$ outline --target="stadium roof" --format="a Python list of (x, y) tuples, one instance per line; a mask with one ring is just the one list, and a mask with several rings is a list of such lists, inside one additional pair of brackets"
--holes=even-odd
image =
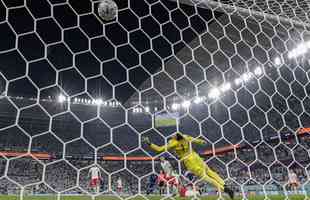
[[(95, 12), (99, 1), (53, 0), (42, 0), (39, 5), (35, 0), (19, 1), (3, 0), (0, 4), (0, 41), (0, 65), (1, 77), (0, 91), (10, 96), (38, 97), (42, 98), (56, 97), (62, 92), (74, 98), (91, 98), (116, 99), (124, 104), (126, 108), (141, 102), (145, 105), (155, 102), (161, 110), (166, 102), (168, 106), (175, 101), (190, 99), (196, 96), (207, 96), (212, 88), (234, 80), (247, 72), (253, 72), (259, 65), (265, 74), (261, 77), (252, 79), (246, 84), (229, 89), (218, 101), (208, 100), (201, 105), (191, 107), (189, 115), (182, 118), (179, 123), (189, 124), (187, 131), (198, 133), (201, 129), (210, 131), (208, 135), (217, 139), (230, 133), (230, 129), (236, 130), (236, 140), (242, 139), (241, 129), (254, 137), (261, 137), (260, 133), (267, 135), (277, 135), (277, 130), (290, 128), (294, 130), (309, 123), (309, 86), (308, 73), (309, 69), (308, 54), (303, 55), (304, 60), (298, 61), (287, 58), (290, 50), (309, 39), (309, 31), (303, 24), (307, 24), (308, 16), (304, 16), (303, 23), (287, 20), (277, 20), (262, 16), (248, 14), (238, 9), (230, 9), (202, 4), (194, 8), (188, 1), (179, 3), (169, 0), (117, 0), (119, 11), (117, 20), (105, 22), (100, 19)], [(102, 111), (108, 118), (103, 118), (112, 128), (125, 123), (130, 117), (123, 109), (107, 108)], [(89, 109), (89, 116), (81, 112), (82, 107), (73, 104), (70, 108), (74, 116), (68, 114), (68, 119), (85, 121), (98, 115), (96, 108)], [(68, 110), (68, 106), (63, 108), (49, 107), (46, 102), (39, 102), (51, 115)], [(6, 113), (17, 114), (11, 102), (2, 98)], [(20, 100), (11, 99), (20, 108), (26, 106), (20, 104)], [(115, 111), (115, 117), (106, 113)], [(167, 136), (177, 129), (168, 130)], [(277, 65), (276, 58), (283, 59)], [(30, 112), (37, 111), (38, 106)], [(37, 102), (26, 102), (31, 105)]]
[[(238, 8), (232, 6), (232, 2), (223, 7), (221, 3), (226, 2), (200, 1), (196, 1), (197, 3), (187, 0), (180, 0), (180, 6), (189, 9), (197, 5), (198, 15), (207, 21), (207, 26), (203, 26), (198, 20), (193, 17), (189, 20), (191, 28), (180, 31), (171, 36), (173, 32), (169, 30), (169, 35), (173, 38), (179, 35), (183, 35), (183, 41), (172, 47), (177, 50), (174, 55), (168, 57), (164, 61), (163, 67), (158, 68), (154, 77), (148, 79), (140, 86), (140, 90), (147, 88), (153, 83), (153, 87), (163, 96), (155, 95), (150, 97), (151, 92), (146, 92), (148, 97), (140, 96), (136, 92), (126, 103), (145, 101), (145, 99), (170, 102), (177, 101), (182, 101), (193, 98), (198, 95), (203, 96), (213, 87), (217, 87), (225, 82), (233, 82), (234, 79), (247, 71), (254, 71), (256, 66), (262, 66), (266, 69), (266, 73), (271, 73), (276, 68), (274, 60), (283, 53), (288, 52), (285, 48), (284, 43), (280, 40), (286, 41), (288, 36), (287, 29), (290, 29), (290, 36), (292, 40), (299, 40), (299, 33), (307, 23), (300, 23), (300, 21), (294, 21), (285, 16), (278, 18), (274, 16), (267, 15), (263, 12), (254, 14), (248, 10), (238, 10)], [(273, 44), (269, 43), (267, 37), (273, 37), (275, 30), (278, 38), (274, 39)], [(171, 0), (171, 5), (177, 5), (177, 1)], [(230, 12), (232, 23), (230, 20), (226, 12)], [(252, 58), (250, 52), (253, 47), (254, 55)], [(293, 64), (286, 60), (288, 65)], [(294, 28), (290, 28), (293, 22)], [(256, 36), (258, 39), (258, 45), (256, 42)], [(287, 45), (292, 48), (294, 45)], [(274, 49), (269, 48), (273, 45)], [(245, 26), (249, 28), (244, 30)], [(165, 98), (168, 95), (173, 95)], [(173, 93), (177, 91), (178, 94)]]
[[(310, 6), (309, 2), (304, 0), (298, 0), (294, 2), (282, 1), (274, 1), (258, 0), (254, 1), (244, 0), (219, 0), (215, 1), (197, 0), (179, 0), (183, 4), (200, 6), (204, 7), (206, 5), (213, 8), (220, 7), (224, 8), (228, 11), (237, 9), (242, 12), (247, 13), (251, 12), (252, 15), (261, 16), (294, 23), (306, 26), (309, 26), (310, 22), (310, 17), (305, 13), (309, 10)], [(170, 0), (176, 2), (177, 0)]]
[[(130, 2), (131, 11), (127, 9), (128, 1), (117, 1), (120, 10), (118, 21), (104, 22), (91, 12), (96, 9), (97, 1), (82, 1), (78, 3), (70, 0), (68, 5), (63, 1), (43, 1), (39, 4), (34, 1), (27, 1), (28, 10), (21, 7), (13, 8), (23, 5), (23, 1), (4, 1), (6, 7), (11, 8), (8, 12), (9, 22), (16, 33), (27, 33), (18, 37), (19, 52), (12, 50), (1, 56), (0, 71), (9, 80), (26, 73), (26, 62), (20, 57), (20, 53), (28, 60), (30, 69), (29, 76), (39, 88), (58, 83), (68, 95), (78, 95), (86, 91), (94, 98), (101, 97), (108, 99), (113, 98), (113, 93), (111, 85), (122, 83), (126, 80), (126, 73), (125, 69), (129, 69), (129, 80), (131, 84), (126, 83), (116, 86), (114, 93), (115, 98), (124, 103), (128, 101), (128, 105), (136, 101), (139, 96), (137, 92), (147, 88), (151, 88), (151, 83), (164, 96), (171, 94), (175, 88), (172, 79), (177, 80), (176, 85), (177, 92), (186, 97), (201, 92), (194, 91), (204, 78), (202, 69), (205, 70), (208, 86), (203, 85), (198, 89), (202, 91), (209, 87), (209, 83), (215, 86), (235, 75), (226, 71), (231, 71), (230, 66), (240, 73), (246, 70), (244, 62), (240, 57), (245, 57), (251, 47), (255, 46), (254, 35), (261, 25), (267, 31), (273, 32), (272, 22), (258, 23), (258, 19), (249, 16), (246, 21), (249, 29), (240, 32), (237, 28), (241, 30), (244, 16), (240, 14), (238, 10), (234, 10), (236, 20), (229, 25), (229, 19), (222, 8), (199, 2), (196, 12), (191, 1), (180, 1), (180, 4), (171, 0), (153, 1), (149, 0), (150, 6), (145, 2), (138, 5), (134, 0)], [(10, 85), (7, 95), (18, 96), (35, 96), (37, 90), (24, 80)], [(14, 36), (7, 32), (3, 32), (0, 38), (9, 46), (13, 46), (16, 42)], [(237, 50), (238, 56), (234, 56), (235, 50), (232, 42), (225, 38), (221, 39), (218, 44), (216, 40), (224, 35), (237, 44), (242, 36), (243, 41)], [(102, 72), (107, 79), (96, 78), (89, 80), (86, 88), (84, 78), (94, 76)], [(280, 36), (286, 37), (285, 23), (276, 31)], [(256, 55), (252, 63), (265, 61), (263, 55)], [(262, 52), (266, 43), (256, 48), (258, 52)], [(62, 70), (57, 78), (52, 66), (58, 70)], [(234, 57), (231, 64), (227, 56)], [(38, 34), (32, 34), (35, 26)], [(166, 73), (157, 73), (164, 68)], [(195, 61), (191, 63), (192, 53)], [(48, 35), (50, 32), (54, 33), (53, 37)], [(225, 79), (220, 72), (225, 72)], [(79, 72), (71, 67), (76, 66)], [(55, 20), (50, 17), (53, 13)], [(41, 77), (42, 72), (47, 75)], [(23, 24), (16, 22), (22, 20)], [(45, 54), (47, 59), (42, 59)], [(9, 38), (4, 34), (10, 34)], [(149, 17), (149, 12), (153, 15)], [(156, 76), (151, 78), (151, 74)], [(180, 9), (176, 9), (179, 5)]]

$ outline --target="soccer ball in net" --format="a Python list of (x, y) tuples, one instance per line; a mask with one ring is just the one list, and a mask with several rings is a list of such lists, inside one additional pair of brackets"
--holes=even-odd
[(99, 3), (98, 8), (98, 13), (101, 18), (106, 21), (114, 20), (117, 14), (118, 7), (116, 3), (112, 0), (103, 0)]

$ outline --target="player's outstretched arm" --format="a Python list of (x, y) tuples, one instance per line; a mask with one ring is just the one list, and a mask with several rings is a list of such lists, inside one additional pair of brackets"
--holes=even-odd
[(167, 149), (168, 150), (173, 148), (177, 145), (177, 141), (173, 140), (169, 140), (168, 144), (166, 145), (161, 146), (151, 143), (148, 137), (144, 137), (143, 139), (142, 137), (142, 141), (149, 145), (152, 150), (157, 152), (159, 153), (163, 152)]
[(192, 143), (201, 145), (206, 144), (206, 141), (202, 139), (190, 137), (189, 135), (190, 141), (191, 143), (192, 141)]
[(206, 141), (205, 140), (196, 138), (195, 140), (194, 138), (193, 142), (196, 144), (200, 144), (201, 145), (206, 144)]

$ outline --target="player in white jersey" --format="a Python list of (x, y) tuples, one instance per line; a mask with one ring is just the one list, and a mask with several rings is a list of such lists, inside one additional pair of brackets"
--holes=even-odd
[(121, 177), (120, 176), (117, 180), (117, 192), (120, 193), (122, 192), (123, 186)]
[(185, 193), (185, 197), (191, 197), (195, 199), (197, 199), (199, 195), (199, 192), (194, 184), (193, 184), (189, 187), (188, 187)]
[[(178, 175), (173, 168), (170, 162), (163, 157), (161, 157), (160, 160), (161, 167), (165, 175), (165, 179), (167, 183), (168, 186), (172, 188), (172, 192), (174, 196), (177, 193), (179, 184), (178, 177)], [(170, 192), (168, 189), (168, 193)]]
[(99, 193), (100, 191), (100, 185), (101, 177), (101, 173), (100, 169), (96, 166), (94, 166), (89, 169), (88, 177), (89, 175), (91, 178), (91, 180), (90, 185), (93, 190), (95, 190), (96, 193)]
[(167, 177), (171, 177), (173, 172), (173, 168), (169, 161), (167, 160), (163, 157), (161, 157), (160, 160), (160, 164), (162, 169), (166, 176)]
[(301, 185), (300, 184), (298, 180), (298, 178), (296, 174), (293, 170), (289, 170), (288, 179), (288, 185), (290, 188), (291, 189), (296, 193), (297, 192), (297, 188)]

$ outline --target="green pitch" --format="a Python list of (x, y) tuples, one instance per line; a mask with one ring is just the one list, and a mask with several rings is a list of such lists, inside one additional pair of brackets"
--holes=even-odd
[[(252, 200), (288, 200), (286, 199), (293, 200), (309, 200), (309, 197), (308, 197), (301, 195), (295, 195), (289, 196), (287, 199), (285, 196), (277, 195), (271, 195), (273, 196), (268, 196), (268, 199), (263, 196), (251, 196), (247, 199)], [(57, 200), (57, 197), (53, 196), (27, 196), (23, 197), (23, 200)], [(92, 198), (88, 196), (64, 196), (59, 198), (62, 200), (92, 200)], [(120, 198), (108, 196), (99, 196), (101, 197), (96, 197), (95, 200), (120, 200)], [(0, 200), (20, 200), (20, 198), (16, 196), (8, 196), (2, 195), (4, 196), (0, 196)], [(150, 200), (172, 199), (174, 198), (167, 198), (156, 196), (149, 196), (151, 197), (146, 197)], [(199, 199), (204, 200), (216, 200), (219, 198), (216, 196), (208, 196), (206, 197), (202, 197)], [(146, 200), (146, 198), (141, 197), (137, 197), (129, 198), (131, 197), (126, 197), (126, 199), (131, 200)], [(190, 198), (181, 198), (177, 197), (173, 199), (180, 200), (190, 200)], [(236, 197), (235, 200), (242, 200), (242, 198), (240, 197)], [(225, 198), (225, 200), (229, 200), (229, 198)]]

